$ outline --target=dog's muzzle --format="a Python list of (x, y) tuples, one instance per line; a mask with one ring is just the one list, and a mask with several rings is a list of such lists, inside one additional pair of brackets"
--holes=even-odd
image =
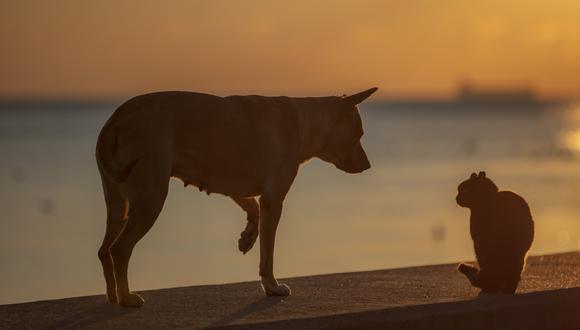
[(360, 173), (370, 168), (371, 166), (370, 162), (362, 146), (359, 142), (349, 155), (342, 161), (340, 165), (336, 164), (338, 168), (348, 173)]

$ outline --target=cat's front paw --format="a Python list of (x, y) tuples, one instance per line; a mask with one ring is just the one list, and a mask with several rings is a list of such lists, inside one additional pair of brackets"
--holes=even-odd
[(469, 278), (471, 278), (477, 274), (478, 270), (473, 266), (463, 263), (462, 263), (457, 267), (458, 271), (462, 273)]

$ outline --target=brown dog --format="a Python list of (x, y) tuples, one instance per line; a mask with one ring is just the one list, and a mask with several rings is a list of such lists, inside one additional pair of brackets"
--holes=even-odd
[(363, 131), (361, 119), (356, 106), (378, 89), (374, 88), (348, 97), (320, 97), (306, 98), (243, 96), (222, 97), (190, 92), (158, 92), (135, 97), (119, 107), (101, 130), (96, 149), (97, 164), (101, 175), (107, 209), (107, 229), (99, 254), (105, 276), (109, 301), (128, 307), (142, 306), (143, 299), (129, 291), (127, 276), (128, 262), (135, 245), (153, 225), (163, 206), (167, 194), (169, 177), (176, 177), (209, 193), (220, 193), (231, 197), (247, 214), (247, 225), (239, 240), (239, 249), (244, 253), (250, 250), (260, 233), (260, 260), (259, 275), (266, 295), (290, 295), (290, 288), (276, 281), (273, 272), (273, 258), (275, 235), (285, 197), (298, 171), (299, 165), (316, 156), (348, 173), (359, 173), (371, 167), (360, 141)]

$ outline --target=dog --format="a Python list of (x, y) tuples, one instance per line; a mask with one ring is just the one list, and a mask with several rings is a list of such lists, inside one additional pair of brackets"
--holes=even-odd
[(525, 263), (526, 255), (532, 244), (534, 233), (534, 222), (528, 205), (522, 197), (511, 191), (500, 191), (493, 181), (487, 177), (485, 171), (478, 174), (472, 173), (469, 179), (462, 182), (458, 187), (458, 194), (455, 200), (459, 206), (470, 208), (471, 212), (470, 223), (470, 231), (479, 268), (465, 264), (460, 264), (458, 270), (466, 276), (473, 286), (480, 288), (483, 292), (494, 293), (514, 294), (518, 286)]
[(216, 193), (228, 196), (247, 213), (247, 224), (238, 241), (239, 250), (246, 254), (260, 236), (260, 256), (259, 273), (263, 290), (267, 296), (286, 296), (292, 294), (289, 287), (276, 281), (273, 271), (273, 257), (275, 236), (285, 197), (291, 186), (301, 164), (315, 157), (332, 164), (346, 173), (359, 173), (370, 168), (370, 163), (361, 143), (363, 128), (357, 105), (374, 93), (377, 87), (350, 96), (308, 97), (269, 97), (253, 95), (220, 97), (201, 93), (175, 91), (150, 93), (132, 98), (119, 107), (101, 129), (96, 146), (96, 159), (101, 178), (107, 210), (106, 232), (98, 254), (104, 273), (108, 301), (124, 307), (140, 307), (145, 302), (139, 295), (130, 292), (127, 277), (129, 259), (136, 244), (150, 229), (161, 211), (168, 192), (168, 182), (171, 177), (181, 179), (185, 185), (192, 185), (208, 193)]

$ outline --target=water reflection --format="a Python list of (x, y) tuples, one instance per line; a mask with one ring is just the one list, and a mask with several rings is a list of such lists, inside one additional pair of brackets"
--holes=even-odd
[[(361, 109), (366, 132), (363, 141), (373, 165), (370, 171), (354, 176), (346, 175), (319, 161), (313, 161), (303, 167), (287, 199), (277, 241), (277, 269), (280, 277), (469, 260), (473, 258), (468, 222), (468, 212), (455, 204), (456, 183), (473, 171), (486, 170), (502, 188), (519, 191), (531, 205), (537, 228), (537, 235), (531, 254), (578, 249), (580, 242), (580, 161), (576, 156), (580, 148), (563, 137), (568, 133), (580, 131), (580, 107), (550, 108), (542, 112), (469, 112), (458, 109), (369, 105)], [(96, 253), (105, 228), (105, 208), (94, 156), (94, 146), (98, 130), (113, 110), (113, 106), (89, 111), (30, 109), (0, 112), (0, 207), (3, 213), (0, 224), (0, 303), (103, 293), (104, 283)], [(224, 196), (206, 196), (173, 180), (165, 207), (153, 230), (140, 242), (131, 264), (135, 290), (177, 286), (252, 280), (257, 278), (258, 248), (243, 256), (237, 251), (237, 238), (246, 221), (243, 213)]]
[(561, 131), (559, 135), (560, 141), (561, 146), (571, 151), (576, 153), (580, 152), (580, 105), (574, 105), (565, 110), (563, 114), (563, 126)]
[(49, 198), (45, 198), (45, 199), (40, 200), (38, 204), (38, 209), (40, 213), (46, 216), (51, 215), (54, 213), (55, 209), (55, 204), (53, 200)]
[(26, 178), (26, 173), (24, 169), (19, 167), (17, 167), (11, 170), (10, 177), (14, 183), (22, 183)]
[(436, 224), (431, 227), (431, 236), (434, 242), (435, 241), (441, 241), (445, 240), (446, 229), (444, 224)]

